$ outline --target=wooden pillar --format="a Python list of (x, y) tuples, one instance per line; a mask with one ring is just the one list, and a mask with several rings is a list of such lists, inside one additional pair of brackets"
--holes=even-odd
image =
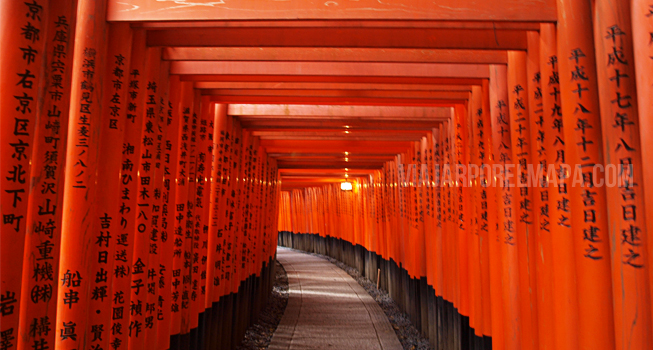
[(131, 301), (131, 274), (133, 250), (136, 226), (137, 204), (137, 175), (140, 150), (143, 115), (142, 111), (143, 105), (140, 76), (143, 71), (143, 63), (145, 59), (145, 31), (134, 31), (132, 43), (130, 65), (124, 65), (124, 87), (127, 98), (127, 107), (124, 111), (125, 115), (124, 138), (122, 142), (121, 153), (120, 190), (119, 195), (120, 201), (119, 212), (120, 216), (118, 232), (116, 236), (113, 273), (114, 277), (112, 288), (112, 309), (111, 344), (118, 349), (128, 349)]
[(570, 182), (567, 186), (576, 259), (579, 312), (578, 344), (580, 348), (605, 349), (614, 348), (613, 300), (610, 262), (610, 251), (605, 188), (594, 186), (602, 178), (592, 172), (594, 164), (604, 164), (599, 113), (599, 93), (597, 85), (591, 10), (589, 2), (578, 0), (557, 0), (558, 19), (558, 56), (561, 100), (565, 138), (565, 156), (567, 163), (571, 165)]
[(454, 193), (456, 206), (455, 208), (456, 216), (454, 217), (457, 234), (457, 249), (456, 253), (457, 257), (458, 272), (457, 276), (458, 282), (458, 291), (460, 298), (459, 311), (461, 315), (469, 317), (470, 300), (469, 275), (470, 274), (469, 267), (468, 253), (470, 237), (469, 212), (469, 195), (467, 179), (468, 178), (467, 169), (468, 160), (467, 149), (467, 136), (465, 124), (465, 120), (467, 113), (465, 106), (459, 105), (454, 111), (452, 149), (455, 161), (455, 171), (456, 173), (454, 181), (455, 185)]
[(552, 299), (554, 324), (552, 337), (555, 349), (578, 349), (578, 308), (573, 236), (571, 226), (571, 209), (563, 203), (569, 203), (569, 198), (566, 181), (560, 174), (565, 174), (563, 165), (566, 164), (565, 153), (565, 140), (560, 97), (555, 24), (541, 24), (540, 29), (540, 62), (542, 89), (542, 100), (544, 116), (545, 143), (547, 167), (548, 209), (550, 217), (551, 245), (554, 250), (552, 258), (552, 272), (553, 276), (552, 285), (554, 292)]
[(225, 200), (227, 196), (226, 191), (226, 175), (223, 169), (226, 165), (223, 161), (225, 154), (226, 107), (226, 105), (216, 104), (209, 111), (210, 115), (213, 119), (213, 124), (212, 147), (210, 175), (211, 180), (209, 196), (208, 230), (208, 241), (206, 285), (206, 307), (210, 307), (215, 302), (219, 301), (220, 287), (223, 276), (222, 270), (224, 246), (224, 236), (225, 232), (224, 225), (225, 219), (222, 213), (226, 210)]
[[(35, 346), (54, 346), (56, 335), (51, 329), (51, 324), (56, 321), (57, 277), (60, 250), (65, 161), (71, 86), (71, 72), (73, 48), (69, 33), (75, 28), (76, 2), (60, 2), (51, 2), (44, 7), (22, 5), (20, 10), (31, 14), (30, 8), (34, 8), (34, 19), (40, 16), (43, 28), (41, 41), (47, 42), (45, 49), (53, 53), (44, 65), (42, 74), (32, 62), (21, 72), (16, 73), (21, 81), (9, 90), (2, 90), (17, 93), (13, 90), (21, 88), (31, 94), (41, 96), (42, 106), (36, 105), (35, 127), (31, 159), (31, 175), (26, 170), (12, 169), (7, 183), (2, 183), (2, 188), (10, 188), (16, 184), (27, 183), (36, 190), (31, 191), (24, 226), (26, 230), (23, 263), (21, 296), (16, 295), (15, 299), (20, 301), (20, 313), (16, 307), (13, 314), (20, 315), (20, 325), (12, 330), (18, 349), (29, 349)], [(4, 274), (7, 269), (3, 268), (2, 301), (8, 296), (4, 291), (14, 291), (5, 285)], [(8, 227), (3, 227), (3, 248), (7, 245), (4, 239), (6, 233), (15, 233)], [(2, 333), (11, 322), (2, 317)], [(23, 253), (20, 249), (10, 245), (13, 254)], [(8, 253), (3, 249), (3, 267), (7, 266), (4, 258)], [(55, 80), (59, 80), (56, 85), (44, 83)], [(6, 154), (13, 161), (17, 160), (5, 153), (3, 147), (3, 160)], [(9, 300), (8, 306), (17, 305)], [(14, 267), (20, 261), (12, 261)], [(9, 69), (2, 64), (3, 71)], [(6, 78), (12, 83), (14, 78)], [(16, 344), (13, 340), (7, 344)]]
[(132, 32), (129, 25), (125, 24), (109, 24), (107, 59), (104, 69), (104, 89), (102, 103), (102, 113), (99, 146), (100, 160), (97, 173), (98, 199), (94, 216), (97, 229), (94, 243), (98, 250), (98, 264), (91, 274), (91, 298), (89, 318), (91, 337), (89, 341), (96, 347), (110, 347), (112, 327), (112, 286), (114, 279), (115, 251), (121, 228), (120, 213), (120, 175), (122, 164), (122, 148), (126, 124), (127, 94), (127, 84), (125, 80), (129, 72), (132, 38)]
[(170, 336), (180, 334), (182, 315), (182, 296), (184, 287), (182, 283), (185, 275), (183, 257), (186, 250), (187, 240), (185, 232), (187, 211), (186, 209), (188, 192), (188, 173), (189, 151), (190, 111), (189, 98), (192, 102), (192, 83), (181, 82), (177, 93), (171, 88), (171, 100), (173, 108), (173, 115), (178, 112), (179, 118), (179, 129), (177, 155), (177, 170), (175, 176), (174, 224), (172, 274), (172, 294)]
[[(651, 284), (649, 273), (651, 269), (651, 243), (647, 234), (642, 169), (643, 169), (639, 127), (638, 104), (629, 1), (598, 1), (594, 9), (594, 26), (598, 84), (600, 99), (601, 123), (603, 134), (603, 152), (606, 156), (606, 166), (603, 185), (607, 194), (608, 234), (611, 250), (612, 269), (615, 340), (617, 349), (653, 347), (653, 335), (651, 331)], [(578, 74), (578, 79), (582, 80), (585, 76)]]
[[(651, 36), (653, 32), (653, 4), (646, 0), (633, 0), (631, 4), (632, 36), (634, 54), (633, 59), (637, 89), (640, 140), (641, 160), (648, 160), (653, 159), (653, 118), (649, 118), (653, 113), (653, 73), (653, 58), (653, 45), (651, 41)], [(647, 161), (642, 163), (642, 178), (641, 185), (643, 189), (642, 195), (644, 196), (645, 207), (643, 216), (649, 219), (649, 231), (652, 224), (650, 220), (653, 216), (653, 163)], [(649, 281), (653, 283), (653, 270), (650, 265), (653, 258), (652, 249), (653, 239), (648, 238), (649, 268)]]
[(154, 48), (147, 48), (145, 55), (144, 66), (139, 70), (140, 76), (139, 85), (132, 87), (139, 95), (136, 112), (142, 114), (141, 124), (131, 125), (141, 130), (140, 152), (136, 154), (136, 161), (134, 165), (136, 172), (134, 179), (136, 183), (136, 190), (133, 194), (136, 198), (136, 204), (134, 208), (136, 212), (132, 263), (131, 268), (131, 293), (129, 327), (129, 350), (141, 349), (146, 345), (144, 341), (147, 329), (153, 329), (153, 318), (146, 322), (146, 317), (152, 317), (153, 308), (148, 313), (148, 294), (156, 294), (156, 290), (151, 284), (150, 269), (155, 267), (149, 264), (150, 256), (150, 241), (153, 228), (152, 223), (153, 209), (155, 205), (156, 157), (156, 148), (157, 136), (164, 127), (158, 117), (158, 100), (160, 90), (157, 85), (160, 65), (160, 49)]
[(159, 297), (157, 301), (157, 334), (158, 338), (157, 343), (159, 349), (168, 349), (170, 345), (170, 333), (172, 317), (172, 296), (173, 259), (176, 240), (175, 230), (176, 216), (176, 184), (180, 136), (182, 125), (178, 108), (180, 91), (180, 81), (178, 75), (169, 75), (164, 71), (169, 80), (165, 111), (166, 115), (165, 122), (168, 127), (165, 137), (165, 142), (162, 165), (163, 170), (163, 184), (161, 196), (162, 200), (161, 209), (161, 223), (159, 251), (160, 256), (158, 285), (159, 291)]
[[(186, 228), (190, 233), (191, 244), (189, 261), (190, 265), (189, 273), (190, 281), (188, 285), (189, 291), (189, 312), (188, 317), (189, 323), (188, 334), (192, 330), (197, 328), (199, 312), (200, 274), (201, 264), (200, 260), (202, 248), (201, 247), (201, 228), (202, 224), (200, 221), (203, 208), (198, 207), (199, 189), (200, 185), (199, 180), (200, 162), (201, 147), (202, 143), (201, 136), (201, 98), (200, 91), (193, 89), (193, 96), (192, 121), (190, 135), (191, 149), (189, 167), (189, 189), (187, 205), (190, 211), (192, 207), (192, 213), (188, 213), (189, 218)], [(189, 346), (192, 348), (195, 344), (196, 340), (191, 338)]]
[(490, 70), (490, 95), (494, 161), (493, 172), (498, 207), (498, 217), (502, 273), (502, 285), (504, 332), (504, 345), (506, 349), (520, 349), (522, 341), (519, 278), (518, 267), (519, 267), (517, 235), (516, 231), (519, 218), (515, 209), (517, 197), (514, 195), (515, 175), (511, 165), (513, 161), (512, 156), (510, 118), (508, 114), (508, 90), (506, 66), (498, 65), (491, 65)]
[[(478, 160), (480, 168), (480, 204), (479, 210), (480, 220), (479, 226), (481, 241), (480, 245), (481, 253), (481, 285), (483, 296), (483, 312), (484, 324), (483, 335), (492, 336), (494, 347), (499, 349), (503, 346), (502, 339), (503, 334), (502, 323), (501, 272), (497, 262), (500, 256), (500, 250), (497, 226), (497, 209), (491, 203), (495, 203), (496, 193), (496, 188), (492, 183), (493, 179), (492, 174), (493, 155), (492, 126), (489, 101), (489, 81), (485, 79), (479, 88), (480, 108), (475, 111), (474, 126), (473, 130), (478, 138)], [(500, 329), (495, 331), (496, 326)]]
[(529, 100), (530, 148), (532, 168), (528, 169), (532, 193), (534, 221), (533, 244), (529, 245), (529, 257), (534, 261), (534, 273), (537, 289), (534, 294), (533, 301), (537, 307), (537, 317), (534, 324), (538, 333), (538, 345), (540, 349), (554, 349), (553, 322), (552, 295), (553, 295), (552, 284), (553, 276), (552, 272), (551, 221), (550, 209), (548, 201), (549, 193), (548, 185), (545, 178), (547, 167), (547, 149), (545, 145), (547, 135), (550, 131), (545, 125), (542, 97), (542, 79), (540, 67), (540, 40), (537, 32), (531, 31), (527, 33), (528, 47), (526, 67), (527, 71)]
[(515, 199), (518, 199), (516, 209), (517, 218), (516, 223), (516, 234), (519, 265), (519, 269), (522, 334), (522, 348), (527, 349), (536, 349), (538, 344), (537, 321), (537, 310), (536, 297), (537, 291), (535, 267), (537, 240), (537, 233), (534, 225), (536, 218), (534, 211), (533, 192), (538, 183), (532, 183), (527, 167), (532, 164), (532, 149), (531, 144), (537, 142), (530, 137), (528, 82), (526, 66), (526, 53), (522, 51), (508, 51), (508, 81), (510, 118), (512, 150), (512, 163), (515, 167), (515, 185)]
[(97, 247), (97, 228), (96, 206), (102, 189), (97, 186), (97, 178), (101, 130), (109, 125), (101, 125), (102, 117), (101, 102), (103, 98), (107, 34), (107, 25), (104, 20), (106, 13), (106, 3), (102, 0), (97, 2), (80, 2), (77, 9), (78, 17), (75, 34), (75, 44), (73, 57), (71, 99), (66, 161), (62, 229), (65, 234), (62, 238), (59, 272), (59, 283), (55, 332), (58, 336), (55, 343), (56, 349), (76, 349), (91, 343), (86, 336), (91, 334), (95, 325), (90, 323), (89, 313), (107, 312), (107, 310), (90, 310), (93, 296), (91, 287), (98, 271), (102, 269), (107, 258), (106, 247)]
[[(35, 135), (39, 121), (39, 113), (44, 106), (39, 102), (48, 99), (43, 94), (46, 73), (43, 69), (46, 46), (48, 32), (50, 21), (48, 7), (49, 2), (40, 0), (31, 3), (14, 1), (7, 1), (0, 3), (0, 41), (3, 45), (3, 53), (0, 59), (0, 112), (2, 116), (0, 123), (1, 146), (0, 183), (1, 190), (0, 205), (2, 217), (2, 231), (0, 247), (1, 280), (0, 305), (0, 333), (3, 343), (10, 347), (14, 347), (18, 344), (21, 301), (22, 288), (29, 288), (30, 284), (21, 282), (24, 251), (28, 229), (28, 210), (33, 152), (44, 152), (35, 148), (33, 144), (42, 142)], [(51, 265), (54, 269), (52, 282), (39, 281), (38, 286), (31, 282), (37, 290), (40, 302), (48, 303), (54, 294), (56, 301), (57, 265)], [(42, 248), (47, 255), (38, 257), (40, 265), (53, 264), (57, 258), (53, 241), (55, 237), (53, 231), (52, 240), (44, 239)], [(49, 198), (49, 208), (43, 208), (50, 212), (58, 203)], [(30, 252), (34, 245), (30, 238), (27, 242)], [(71, 27), (67, 30), (74, 29), (74, 20), (68, 18)], [(65, 145), (60, 144), (61, 152), (64, 153)], [(38, 165), (40, 160), (33, 159)], [(48, 321), (54, 323), (54, 317)], [(70, 75), (62, 73), (62, 77)], [(60, 172), (58, 179), (62, 179)], [(27, 298), (26, 303), (32, 300)]]

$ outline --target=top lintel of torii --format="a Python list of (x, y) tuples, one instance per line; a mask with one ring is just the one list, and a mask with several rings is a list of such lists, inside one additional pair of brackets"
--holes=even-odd
[(378, 20), (415, 21), (481, 21), (504, 22), (518, 21), (533, 22), (552, 22), (556, 20), (556, 0), (331, 0), (217, 0), (108, 0), (108, 11), (107, 20), (112, 21), (177, 21), (238, 20)]

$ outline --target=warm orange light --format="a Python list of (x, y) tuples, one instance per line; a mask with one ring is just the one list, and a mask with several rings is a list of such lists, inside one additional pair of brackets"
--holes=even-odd
[(351, 182), (342, 182), (341, 185), (341, 190), (346, 191), (351, 191), (353, 187)]

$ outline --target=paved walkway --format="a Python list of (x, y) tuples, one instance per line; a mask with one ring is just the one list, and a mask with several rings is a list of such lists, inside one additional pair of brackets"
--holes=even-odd
[(385, 314), (372, 297), (350, 276), (346, 272), (324, 259), (286, 248), (278, 247), (277, 258), (287, 272), (289, 284), (289, 300), (286, 310), (272, 339), (269, 349), (278, 350), (301, 349), (368, 349), (401, 350), (401, 345)]

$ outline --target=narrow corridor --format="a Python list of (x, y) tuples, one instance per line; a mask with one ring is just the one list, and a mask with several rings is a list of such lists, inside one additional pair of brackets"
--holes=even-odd
[(270, 345), (269, 350), (296, 349), (369, 349), (400, 350), (402, 347), (384, 313), (372, 297), (351, 277), (344, 271), (325, 259), (280, 246), (277, 250), (277, 259), (284, 267), (288, 275), (290, 294), (288, 305)]

